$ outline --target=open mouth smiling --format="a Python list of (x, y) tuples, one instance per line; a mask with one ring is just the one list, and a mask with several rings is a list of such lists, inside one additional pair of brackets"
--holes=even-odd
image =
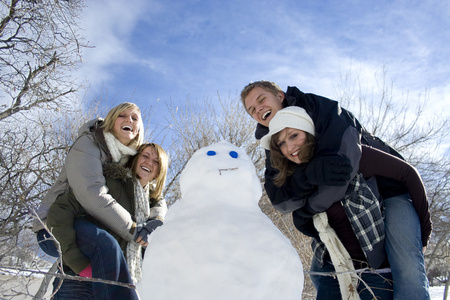
[(266, 120), (269, 115), (271, 114), (271, 110), (269, 110), (262, 115), (262, 120)]
[(142, 166), (141, 165), (141, 169), (149, 173), (151, 173), (151, 170), (149, 168)]
[(122, 126), (122, 130), (129, 131), (131, 131), (132, 133), (133, 129), (131, 126), (125, 125), (127, 126)]

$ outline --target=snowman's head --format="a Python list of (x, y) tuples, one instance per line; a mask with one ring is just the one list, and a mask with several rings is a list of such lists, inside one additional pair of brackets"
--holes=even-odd
[(180, 184), (181, 192), (183, 196), (190, 191), (200, 189), (204, 191), (210, 190), (213, 193), (223, 193), (224, 196), (242, 192), (251, 194), (258, 202), (262, 193), (260, 180), (256, 174), (255, 168), (250, 158), (244, 150), (226, 141), (222, 141), (203, 148), (196, 151), (188, 162), (180, 177)]

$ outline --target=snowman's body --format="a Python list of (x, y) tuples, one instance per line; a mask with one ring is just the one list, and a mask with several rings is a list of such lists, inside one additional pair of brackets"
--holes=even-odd
[(143, 277), (137, 288), (142, 299), (194, 299), (198, 300), (235, 299), (301, 299), (303, 284), (303, 271), (300, 259), (290, 242), (261, 211), (258, 205), (261, 194), (261, 185), (252, 162), (243, 150), (227, 142), (221, 142), (198, 150), (192, 157), (184, 170), (180, 179), (182, 198), (169, 209), (164, 225), (151, 234), (150, 244), (146, 251), (143, 266)]

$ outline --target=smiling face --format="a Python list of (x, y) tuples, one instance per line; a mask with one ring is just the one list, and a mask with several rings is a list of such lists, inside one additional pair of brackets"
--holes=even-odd
[(245, 98), (244, 101), (245, 108), (250, 115), (259, 123), (267, 127), (268, 127), (270, 121), (277, 111), (281, 110), (283, 108), (282, 103), (284, 99), (284, 92), (279, 92), (275, 95), (268, 91), (260, 87), (256, 87), (252, 90), (251, 90)]
[(127, 145), (136, 137), (140, 129), (140, 120), (141, 116), (139, 111), (136, 109), (130, 109), (122, 112), (118, 116), (114, 123), (113, 132), (116, 137), (122, 144)]
[(303, 158), (299, 157), (300, 149), (305, 145), (306, 139), (306, 133), (302, 130), (291, 128), (286, 128), (279, 132), (277, 143), (280, 150), (285, 157), (291, 161), (298, 164), (302, 163), (302, 159)]
[(148, 146), (140, 153), (137, 159), (137, 162), (135, 166), (135, 173), (137, 177), (140, 181), (141, 185), (144, 186), (149, 182), (153, 180), (159, 174), (160, 170), (160, 164), (158, 154), (154, 147)]

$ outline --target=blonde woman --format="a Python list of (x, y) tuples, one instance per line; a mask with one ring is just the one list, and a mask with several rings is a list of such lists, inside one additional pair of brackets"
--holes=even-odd
[[(103, 224), (107, 228), (128, 242), (135, 240), (136, 232), (136, 224), (129, 212), (122, 206), (108, 193), (103, 172), (103, 165), (108, 162), (120, 164), (125, 164), (131, 156), (136, 155), (136, 149), (142, 144), (144, 132), (140, 110), (134, 103), (125, 102), (110, 110), (104, 120), (98, 119), (85, 124), (79, 131), (79, 136), (68, 152), (64, 166), (57, 180), (41, 203), (38, 212), (40, 219), (46, 222), (48, 210), (58, 196), (70, 191), (88, 214)], [(99, 277), (106, 279), (128, 283), (132, 282), (124, 259), (119, 255), (116, 262), (111, 262)], [(39, 244), (44, 251), (55, 254), (55, 248), (40, 223), (36, 223), (35, 229)], [(126, 299), (138, 299), (135, 290), (111, 285), (103, 285), (103, 294), (112, 295), (119, 295), (124, 292)], [(78, 236), (90, 237), (96, 235), (98, 227), (92, 228), (75, 228)]]
[[(124, 254), (133, 283), (137, 283), (142, 275), (141, 266), (143, 255), (143, 247), (147, 246), (148, 235), (161, 225), (167, 211), (167, 206), (162, 194), (166, 179), (168, 164), (168, 156), (161, 146), (153, 143), (141, 145), (136, 156), (131, 159), (127, 166), (131, 164), (131, 171), (120, 164), (110, 163), (104, 164), (103, 171), (109, 192), (132, 216), (136, 220), (138, 227), (136, 241), (128, 242), (104, 226), (84, 210), (72, 193), (66, 193), (60, 196), (50, 208), (47, 219), (47, 223), (53, 234), (60, 243), (64, 265), (68, 267), (80, 276), (97, 278), (103, 275), (98, 270), (105, 268), (104, 264), (109, 264), (115, 259), (109, 256), (111, 249), (106, 249), (106, 253), (99, 253), (104, 245), (99, 245), (98, 237), (108, 240), (107, 245), (116, 249), (120, 248)], [(97, 231), (101, 233), (94, 241), (87, 240), (85, 236), (76, 235), (76, 229), (83, 228), (91, 228), (98, 225)], [(57, 293), (57, 297), (62, 297), (65, 292), (71, 293), (68, 289), (64, 288)], [(94, 288), (95, 299), (99, 298), (98, 289)], [(90, 251), (94, 248), (98, 251)], [(77, 281), (71, 283), (77, 285)]]

